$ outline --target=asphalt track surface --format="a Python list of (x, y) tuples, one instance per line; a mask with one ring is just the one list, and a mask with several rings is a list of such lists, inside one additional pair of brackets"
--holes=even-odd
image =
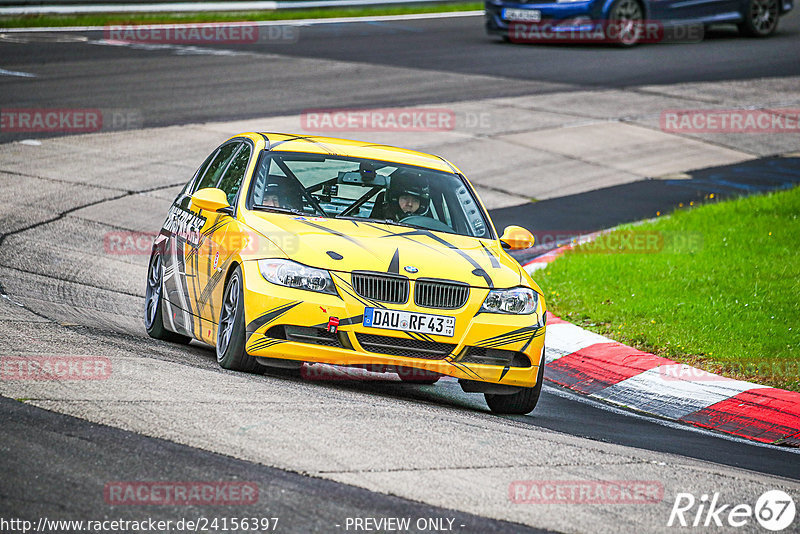
[[(306, 27), (298, 44), (242, 49), (242, 55), (179, 54), (171, 47), (147, 51), (91, 43), (100, 36), (89, 33), (85, 42), (54, 43), (40, 37), (25, 43), (4, 42), (1, 68), (38, 74), (35, 79), (0, 76), (2, 107), (125, 107), (145, 110), (145, 125), (153, 126), (293, 113), (319, 107), (407, 105), (583, 88), (799, 75), (798, 48), (799, 20), (796, 14), (784, 19), (777, 37), (759, 41), (739, 38), (724, 29), (698, 45), (644, 46), (629, 50), (599, 47), (508, 46), (485, 37), (477, 19), (463, 19)], [(291, 532), (331, 531), (331, 524), (346, 516), (456, 516), (472, 532), (522, 531), (522, 526), (437, 508), (404, 499), (268, 467), (84, 421), (3, 399), (0, 404), (3, 431), (0, 435), (1, 464), (0, 515), (22, 517), (88, 517), (104, 506), (98, 495), (104, 484), (111, 479), (211, 479), (239, 477), (260, 481), (267, 508), (292, 519)], [(548, 386), (533, 416), (509, 418), (513, 422), (597, 441), (708, 462), (708, 469), (729, 466), (800, 481), (797, 456), (791, 452), (730, 439), (615, 410)], [(782, 188), (797, 181), (798, 166), (795, 160), (780, 160), (781, 169), (769, 178), (775, 158), (749, 163), (763, 180), (741, 179), (740, 166), (703, 171), (680, 183), (646, 181), (537, 203), (535, 212), (528, 206), (494, 211), (495, 223), (523, 219), (532, 227), (591, 230), (652, 215), (654, 198), (672, 205), (713, 192), (723, 195)], [(362, 394), (368, 404), (371, 396), (444, 406), (456, 411), (485, 412), (482, 401), (444, 383), (433, 388), (359, 382), (318, 386)], [(333, 68), (316, 70), (288, 69), (292, 62), (317, 58), (337, 59), (362, 63), (364, 70), (343, 80)], [(181, 349), (187, 365), (208, 368), (215, 366), (211, 352), (194, 346)], [(119, 333), (89, 327), (88, 336), (118, 343)], [(122, 337), (126, 343), (155, 347), (142, 332)], [(626, 210), (608, 210), (609, 198), (629, 197)], [(157, 509), (166, 519), (196, 511)], [(57, 309), (36, 311), (58, 322)], [(741, 188), (719, 178), (727, 174), (738, 178)], [(113, 512), (141, 518), (140, 509)], [(566, 219), (568, 213), (580, 213), (582, 217)]]

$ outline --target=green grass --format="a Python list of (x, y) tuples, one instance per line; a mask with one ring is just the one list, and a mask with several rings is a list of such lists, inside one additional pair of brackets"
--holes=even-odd
[(333, 8), (240, 12), (216, 12), (168, 13), (134, 13), (130, 14), (114, 13), (78, 15), (46, 15), (0, 16), (0, 28), (23, 27), (103, 26), (108, 25), (220, 22), (249, 21), (287, 20), (299, 19), (391, 15), (481, 10), (484, 4), (476, 1), (464, 3), (448, 3), (429, 5), (410, 5), (340, 8)]
[(578, 247), (553, 263), (536, 277), (548, 300), (549, 309), (556, 315), (613, 339), (668, 358), (728, 376), (800, 392), (800, 187), (787, 191), (682, 209), (668, 216), (640, 225), (624, 227), (599, 244), (608, 245), (624, 235), (663, 236), (663, 249), (657, 252), (610, 253), (597, 244)]

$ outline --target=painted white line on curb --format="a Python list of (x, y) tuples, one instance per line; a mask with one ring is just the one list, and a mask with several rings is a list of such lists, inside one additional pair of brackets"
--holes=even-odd
[[(287, 25), (303, 26), (309, 25), (382, 22), (469, 17), (484, 16), (484, 10), (478, 11), (468, 11), (393, 15), (340, 17), (334, 18), (300, 19), (292, 19), (261, 21), (243, 21), (219, 23), (228, 26), (240, 26), (247, 25), (260, 27), (264, 26)], [(72, 32), (103, 31), (109, 26), (73, 26), (71, 27), (47, 27), (25, 28), (0, 28), (3, 33), (53, 32)], [(173, 24), (160, 25), (154, 24), (147, 25), (147, 27), (188, 27), (209, 23), (185, 24)]]
[(668, 418), (678, 419), (749, 390), (768, 387), (746, 382), (716, 376), (713, 380), (697, 380), (693, 381), (674, 378), (676, 372), (690, 372), (695, 375), (695, 370), (684, 364), (675, 364), (656, 367), (607, 387), (591, 395), (606, 401)]
[[(545, 344), (552, 353), (549, 353), (547, 361), (549, 363), (565, 355), (571, 354), (589, 346), (601, 343), (613, 343), (614, 341), (601, 335), (589, 331), (570, 323), (555, 323), (546, 325), (546, 339)], [(561, 353), (557, 358), (556, 353)], [(552, 361), (550, 358), (552, 354)]]

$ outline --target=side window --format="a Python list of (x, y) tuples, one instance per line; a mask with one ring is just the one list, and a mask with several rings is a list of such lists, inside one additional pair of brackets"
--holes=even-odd
[(220, 177), (224, 171), (235, 152), (241, 143), (230, 143), (220, 148), (216, 156), (206, 169), (205, 174), (200, 180), (194, 191), (201, 189), (211, 187), (216, 187)]
[(194, 174), (193, 176), (182, 189), (175, 200), (177, 201), (186, 195), (190, 195), (195, 189), (195, 185), (198, 179), (198, 177), (202, 176), (205, 170), (213, 158), (217, 151), (216, 150), (210, 154), (203, 163)]
[(241, 149), (237, 152), (219, 184), (217, 187), (226, 193), (229, 204), (233, 205), (238, 192), (241, 186), (250, 158), (251, 150), (248, 144), (242, 142)]

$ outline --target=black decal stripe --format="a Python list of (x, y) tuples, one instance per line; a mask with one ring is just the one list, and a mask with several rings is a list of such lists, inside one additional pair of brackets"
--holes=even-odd
[(516, 344), (529, 341), (528, 340), (527, 336), (518, 338), (503, 340), (485, 344), (475, 345), (482, 348), (498, 348)]
[(248, 324), (246, 330), (248, 333), (248, 338), (256, 331), (263, 326), (279, 317), (298, 305), (301, 301), (295, 301), (272, 309), (266, 312), (252, 321)]
[(335, 152), (328, 147), (321, 143), (317, 141), (311, 136), (294, 136), (287, 139), (277, 142), (271, 146), (270, 150), (274, 150), (274, 149), (282, 144), (287, 143), (293, 141), (306, 141), (321, 147), (326, 150), (331, 154), (335, 154)]
[(231, 221), (230, 217), (224, 216), (222, 218), (217, 220), (213, 223), (211, 227), (201, 233), (202, 236), (211, 236), (215, 232), (220, 229), (229, 224)]
[(475, 260), (459, 248), (440, 237), (427, 230), (422, 229), (404, 233), (397, 235), (419, 235), (426, 236), (439, 243), (446, 246), (457, 253), (474, 267), (475, 271), (473, 273), (484, 278), (486, 283), (489, 288), (495, 288), (491, 278), (480, 266)]
[(390, 262), (389, 268), (388, 268), (387, 272), (393, 274), (399, 274), (399, 247), (395, 252)]
[(530, 345), (535, 338), (540, 336), (543, 334), (539, 332), (534, 332), (531, 336), (529, 340), (521, 347), (520, 351), (524, 352)]
[(371, 249), (352, 237), (332, 229), (326, 227), (322, 225), (314, 223), (310, 221), (299, 219), (297, 219), (297, 222), (302, 223), (315, 228), (336, 236), (343, 238), (355, 244), (368, 252), (372, 253)]
[(286, 342), (285, 340), (276, 339), (270, 338), (265, 338), (256, 342), (255, 342), (248, 347), (247, 351), (256, 351), (268, 348)]
[(510, 366), (507, 366), (503, 368), (503, 369), (500, 376), (499, 381), (501, 381), (510, 369)]
[(479, 241), (479, 244), (480, 242), (482, 248), (487, 255), (490, 259), (491, 264), (492, 268), (496, 269), (500, 268), (500, 264), (496, 257), (492, 253), (483, 243)]
[(482, 340), (477, 343), (492, 342), (490, 341), (499, 340), (510, 336), (529, 333), (534, 332), (541, 329), (534, 326), (532, 327), (524, 327)]
[(447, 362), (449, 363), (466, 374), (475, 376), (479, 379), (483, 378), (476, 372), (463, 363)]
[(367, 225), (375, 229), (382, 231), (386, 233), (386, 235), (380, 237), (401, 237), (418, 245), (423, 246), (444, 255), (444, 254), (439, 248), (433, 247), (429, 245), (418, 240), (412, 238), (408, 232), (398, 233), (391, 230), (387, 228), (382, 227), (372, 223), (364, 223)]
[(359, 296), (355, 292), (352, 288), (352, 285), (348, 282), (342, 277), (336, 273), (332, 272), (331, 274), (335, 277), (342, 283), (344, 287), (340, 287), (345, 293), (353, 298), (359, 302), (366, 307), (381, 307), (381, 304), (376, 301), (370, 299), (366, 299)]

